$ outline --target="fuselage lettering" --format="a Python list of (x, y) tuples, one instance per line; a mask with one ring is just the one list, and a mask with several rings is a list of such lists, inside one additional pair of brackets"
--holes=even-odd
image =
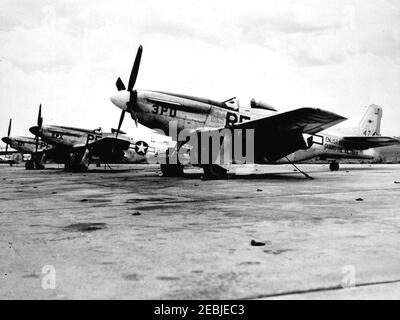
[(173, 117), (171, 118), (175, 118), (177, 113), (177, 111), (175, 108), (164, 106), (159, 106), (155, 104), (154, 103), (152, 113), (155, 114), (163, 115)]

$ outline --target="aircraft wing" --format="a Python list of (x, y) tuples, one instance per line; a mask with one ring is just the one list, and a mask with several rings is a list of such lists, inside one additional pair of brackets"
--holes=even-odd
[(349, 149), (365, 150), (371, 148), (381, 147), (399, 144), (400, 140), (395, 138), (382, 136), (346, 136), (341, 139), (341, 144), (345, 147)]
[[(307, 142), (304, 140), (303, 133), (314, 134), (326, 129), (347, 119), (332, 112), (319, 109), (309, 108), (301, 108), (295, 110), (270, 116), (235, 124), (231, 127), (234, 129), (254, 129), (254, 144), (255, 142), (254, 158), (256, 163), (272, 163), (298, 150), (307, 148)], [(202, 128), (197, 133), (208, 131), (222, 130), (223, 128), (216, 129)]]
[(46, 160), (57, 163), (64, 163), (67, 158), (68, 160), (68, 158), (70, 154), (70, 149), (62, 147), (54, 147), (44, 150), (38, 152), (40, 159), (40, 155), (45, 154), (46, 156)]
[(233, 128), (246, 129), (251, 129), (260, 130), (273, 133), (277, 133), (300, 130), (302, 133), (315, 134), (339, 123), (347, 119), (346, 118), (331, 112), (320, 109), (312, 108), (302, 108), (287, 112), (286, 112), (263, 118), (244, 122), (234, 125)]
[(128, 150), (131, 143), (129, 140), (121, 138), (109, 137), (105, 137), (89, 144), (90, 148), (99, 150), (100, 149), (106, 149), (117, 148), (123, 150)]
[(23, 152), (11, 150), (12, 151), (6, 151), (8, 152), (2, 151), (0, 151), (0, 155), (4, 155), (17, 154), (22, 154)]
[(131, 144), (129, 140), (122, 138), (109, 137), (105, 137), (89, 144), (89, 147), (95, 157), (96, 156), (106, 158), (119, 157), (117, 158), (123, 157), (124, 154), (123, 151), (128, 150)]

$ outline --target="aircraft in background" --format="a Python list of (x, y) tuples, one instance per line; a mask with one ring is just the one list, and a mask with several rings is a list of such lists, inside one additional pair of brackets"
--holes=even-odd
[[(168, 133), (170, 121), (176, 121), (178, 132), (184, 129), (191, 130), (199, 135), (204, 132), (221, 132), (224, 128), (237, 129), (254, 129), (254, 162), (258, 164), (272, 164), (298, 150), (310, 148), (309, 141), (304, 139), (304, 134), (316, 134), (345, 120), (342, 116), (324, 110), (312, 108), (303, 108), (277, 114), (271, 114), (277, 110), (265, 103), (251, 99), (250, 108), (241, 109), (238, 102), (235, 98), (224, 101), (219, 101), (186, 95), (149, 90), (134, 90), (140, 64), (143, 48), (139, 47), (129, 79), (128, 88), (119, 77), (116, 83), (119, 92), (111, 97), (111, 101), (122, 110), (120, 121), (118, 128), (119, 130), (124, 118), (125, 112), (129, 112), (134, 120), (152, 129), (156, 128)], [(204, 178), (224, 178), (230, 167), (213, 162), (199, 165), (204, 171)], [(183, 165), (179, 164), (161, 164), (161, 170), (164, 176), (177, 176), (183, 173)], [(182, 143), (178, 143), (177, 150), (181, 147)], [(236, 162), (233, 158), (231, 163)]]
[(8, 164), (11, 166), (18, 163), (22, 160), (22, 158), (21, 154), (14, 151), (10, 151), (6, 152), (2, 150), (0, 150), (0, 164)]
[[(11, 154), (30, 154), (31, 158), (25, 164), (26, 169), (30, 170), (35, 169), (42, 169), (45, 167), (37, 160), (43, 157), (46, 152), (50, 152), (51, 147), (46, 143), (42, 141), (38, 138), (27, 137), (21, 136), (10, 136), (11, 132), (12, 123), (12, 119), (10, 119), (7, 136), (2, 138), (2, 140), (6, 145), (6, 150), (1, 154), (7, 157)], [(9, 146), (17, 151), (9, 151), (8, 148)], [(15, 160), (12, 164), (16, 163)]]
[[(40, 138), (60, 152), (64, 154), (65, 169), (69, 171), (86, 171), (90, 163), (105, 163), (109, 164), (122, 163), (147, 163), (148, 157), (155, 157), (165, 152), (170, 148), (174, 148), (176, 143), (169, 137), (155, 132), (143, 132), (134, 139), (128, 136), (118, 128), (118, 130), (112, 129), (112, 132), (103, 132), (101, 128), (91, 130), (71, 127), (50, 125), (43, 125), (43, 118), (39, 115), (40, 120), (37, 125), (29, 129), (31, 133)], [(42, 157), (41, 161), (42, 163), (46, 160)], [(41, 114), (41, 108), (38, 113)]]
[(376, 151), (370, 149), (394, 145), (398, 145), (400, 142), (397, 138), (381, 136), (381, 122), (383, 111), (381, 107), (373, 104), (369, 106), (366, 112), (359, 123), (358, 127), (346, 130), (341, 130), (341, 132), (332, 132), (324, 131), (318, 134), (311, 135), (309, 138), (313, 145), (308, 150), (300, 150), (279, 161), (280, 163), (291, 162), (297, 163), (316, 158), (323, 160), (331, 160), (330, 165), (330, 170), (335, 171), (339, 170), (339, 163), (335, 160), (342, 159), (354, 159), (369, 160), (377, 158)]

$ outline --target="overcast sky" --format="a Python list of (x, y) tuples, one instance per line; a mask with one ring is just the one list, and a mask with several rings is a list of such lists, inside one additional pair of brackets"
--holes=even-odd
[[(115, 90), (115, 81), (119, 75), (127, 83), (138, 45), (145, 46), (136, 87), (190, 94), (222, 100), (237, 96), (242, 105), (247, 105), (252, 97), (262, 99), (284, 111), (300, 107), (321, 107), (352, 119), (342, 126), (357, 124), (366, 106), (375, 103), (384, 108), (382, 134), (400, 135), (400, 0), (327, 1), (312, 0), (274, 1), (189, 1), (185, 1), (55, 0), (0, 0), (0, 136), (6, 135), (8, 120), (11, 116), (14, 122), (13, 135), (29, 135), (28, 128), (36, 123), (38, 104), (43, 103), (44, 123), (93, 128), (100, 126), (107, 130), (117, 126), (120, 112), (108, 99)], [(127, 116), (122, 128), (131, 132), (134, 122)]]

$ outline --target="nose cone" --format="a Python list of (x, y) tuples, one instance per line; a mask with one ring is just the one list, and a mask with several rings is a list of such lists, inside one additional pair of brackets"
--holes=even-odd
[(33, 126), (35, 127), (31, 127), (29, 130), (32, 134), (36, 136), (37, 134), (38, 136), (40, 132), (39, 131), (39, 127), (37, 126)]
[(2, 140), (5, 144), (11, 144), (11, 139), (8, 137), (3, 137)]
[(127, 104), (129, 101), (130, 97), (130, 93), (127, 91), (121, 91), (117, 93), (110, 98), (111, 102), (119, 108), (125, 111), (127, 110)]

